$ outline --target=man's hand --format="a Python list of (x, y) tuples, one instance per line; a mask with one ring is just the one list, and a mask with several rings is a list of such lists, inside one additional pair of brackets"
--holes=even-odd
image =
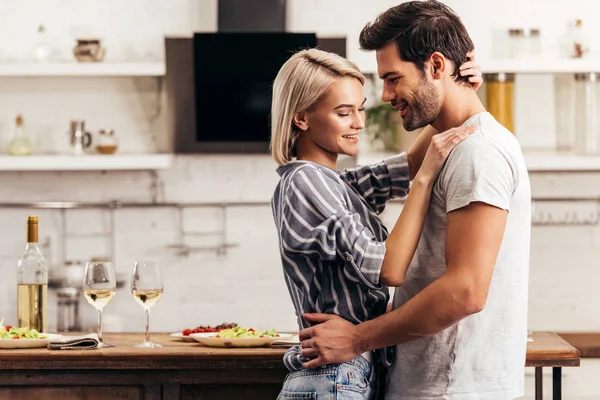
[(308, 321), (317, 323), (318, 325), (303, 329), (298, 335), (302, 343), (302, 356), (311, 360), (302, 364), (304, 368), (314, 368), (321, 365), (342, 363), (352, 360), (362, 353), (359, 346), (360, 338), (353, 324), (336, 315), (313, 313), (315, 314), (308, 313), (303, 316)]

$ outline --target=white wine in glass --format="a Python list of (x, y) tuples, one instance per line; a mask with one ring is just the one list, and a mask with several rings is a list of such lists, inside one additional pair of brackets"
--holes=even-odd
[(163, 293), (163, 289), (154, 289), (150, 290), (133, 290), (133, 295), (136, 302), (142, 306), (146, 310), (150, 310), (161, 298)]
[(132, 275), (131, 284), (132, 295), (137, 303), (140, 304), (145, 311), (145, 338), (144, 342), (134, 347), (154, 348), (163, 347), (161, 345), (150, 341), (149, 330), (150, 309), (159, 301), (163, 294), (163, 281), (157, 263), (153, 262), (135, 262)]
[(102, 335), (102, 310), (112, 299), (116, 292), (116, 278), (114, 266), (111, 262), (87, 262), (86, 267), (83, 285), (84, 296), (88, 302), (98, 310), (98, 334), (99, 342), (98, 347), (114, 347), (103, 342)]

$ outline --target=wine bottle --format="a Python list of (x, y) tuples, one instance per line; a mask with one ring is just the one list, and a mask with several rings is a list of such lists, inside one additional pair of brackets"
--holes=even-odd
[(47, 300), (48, 270), (46, 260), (40, 249), (38, 241), (38, 216), (29, 216), (27, 222), (27, 240), (25, 251), (18, 261), (17, 284), (17, 313), (18, 327), (26, 327), (30, 329), (35, 329), (39, 332), (47, 332)]
[(8, 144), (7, 150), (9, 155), (19, 156), (32, 154), (32, 146), (31, 142), (25, 132), (23, 117), (19, 114), (15, 119), (14, 136)]

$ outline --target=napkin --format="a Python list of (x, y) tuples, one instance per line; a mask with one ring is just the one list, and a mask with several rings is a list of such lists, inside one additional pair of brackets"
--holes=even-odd
[(287, 348), (295, 346), (300, 344), (299, 335), (295, 335), (287, 338), (280, 338), (275, 340), (271, 342), (270, 346), (272, 347), (279, 348)]
[(52, 350), (86, 350), (93, 349), (97, 348), (99, 341), (98, 335), (95, 333), (79, 336), (62, 336), (58, 338), (50, 340), (47, 347)]

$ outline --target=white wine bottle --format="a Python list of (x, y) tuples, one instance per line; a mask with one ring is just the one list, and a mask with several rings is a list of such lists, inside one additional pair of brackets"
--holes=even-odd
[(47, 332), (47, 300), (48, 270), (46, 260), (40, 249), (38, 241), (38, 216), (29, 216), (27, 222), (27, 242), (25, 251), (18, 261), (17, 284), (17, 318), (19, 327), (26, 327), (30, 329), (35, 329), (39, 332)]

